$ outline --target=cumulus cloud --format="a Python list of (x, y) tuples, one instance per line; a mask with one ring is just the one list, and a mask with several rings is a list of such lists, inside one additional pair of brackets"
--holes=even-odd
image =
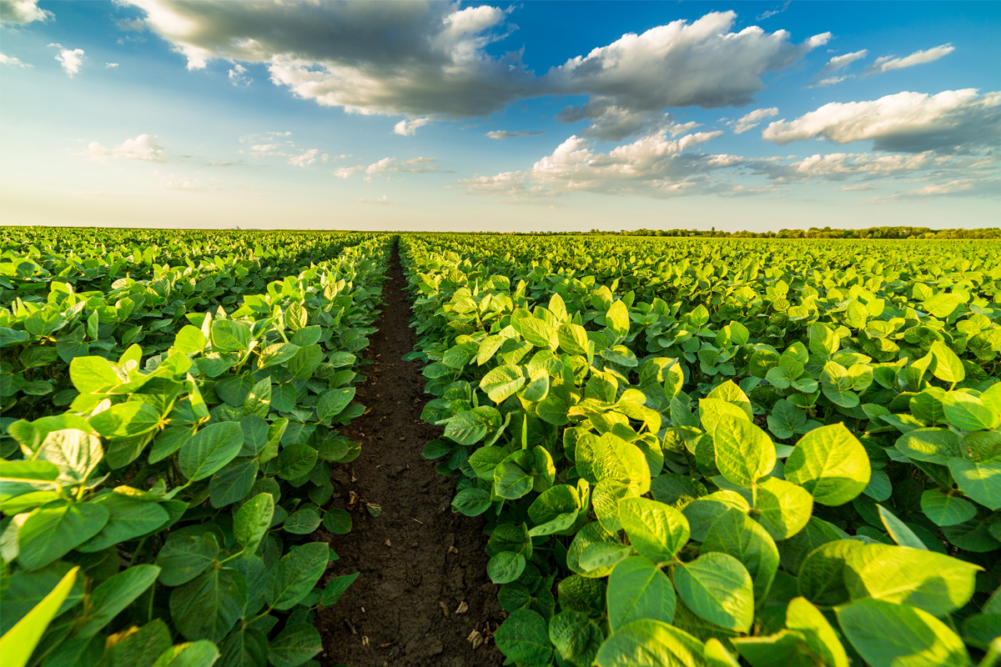
[(751, 112), (735, 121), (734, 134), (741, 134), (757, 126), (762, 119), (778, 115), (778, 108), (774, 108), (759, 109)]
[(235, 64), (228, 72), (228, 78), (232, 85), (239, 87), (244, 87), (248, 86), (252, 83), (253, 79), (249, 77), (245, 76), (247, 69), (243, 66), (239, 64)]
[(403, 136), (413, 136), (418, 128), (433, 122), (431, 119), (424, 117), (411, 120), (403, 120), (397, 123), (394, 127), (394, 133)]
[(335, 176), (341, 178), (348, 178), (357, 173), (366, 173), (365, 180), (371, 180), (374, 175), (386, 172), (423, 173), (440, 171), (440, 167), (436, 164), (438, 159), (421, 157), (399, 162), (396, 158), (388, 157), (366, 166), (360, 165), (339, 168), (334, 171)]
[(20, 26), (37, 21), (44, 22), (54, 17), (52, 12), (38, 8), (37, 4), (39, 0), (0, 0), (0, 23)]
[(91, 161), (105, 162), (109, 159), (125, 159), (156, 162), (166, 162), (167, 151), (157, 144), (158, 137), (156, 135), (142, 134), (134, 139), (128, 139), (118, 146), (113, 148), (108, 148), (95, 141), (90, 143), (85, 151), (78, 154)]
[(432, 2), (393, 3), (385, 2), (349, 3), (294, 2), (246, 4), (222, 0), (191, 2), (184, 0), (130, 0), (145, 13), (145, 25), (188, 59), (188, 69), (201, 69), (213, 58), (265, 64), (275, 84), (287, 87), (298, 97), (352, 112), (421, 116), (439, 114), (458, 117), (487, 115), (532, 90), (536, 78), (521, 65), (518, 53), (494, 58), (485, 48), (509, 34), (505, 11), (488, 5), (461, 9), (455, 4)]
[(15, 67), (23, 68), (31, 66), (24, 63), (17, 58), (12, 56), (8, 56), (0, 52), (0, 65), (5, 65)]
[(762, 133), (763, 139), (782, 145), (795, 141), (805, 141), (816, 137), (840, 144), (861, 140), (873, 140), (875, 150), (913, 153), (933, 150), (944, 153), (970, 151), (977, 146), (1001, 146), (1001, 92), (978, 93), (977, 89), (963, 89), (931, 95), (912, 92), (902, 92), (870, 101), (827, 104), (792, 121), (781, 120), (771, 123)]
[(784, 69), (798, 62), (806, 53), (828, 41), (830, 33), (813, 36), (801, 44), (793, 44), (787, 31), (766, 32), (755, 25), (734, 33), (735, 12), (709, 13), (692, 23), (682, 20), (651, 29), (641, 34), (628, 34), (610, 45), (594, 49), (586, 56), (579, 56), (552, 70), (543, 78), (550, 92), (591, 95), (586, 104), (566, 109), (558, 117), (566, 123), (586, 119), (594, 120), (591, 136), (595, 138), (622, 139), (655, 119), (667, 107), (698, 106), (704, 108), (747, 105), (753, 102), (753, 96), (765, 87), (763, 76)]
[(684, 154), (685, 150), (723, 136), (721, 131), (693, 133), (677, 139), (669, 138), (669, 130), (663, 129), (631, 143), (618, 146), (606, 153), (596, 152), (592, 141), (575, 135), (566, 140), (551, 154), (536, 162), (530, 171), (507, 172), (497, 175), (460, 180), (456, 185), (472, 195), (502, 196), (511, 199), (533, 199), (577, 192), (589, 192), (615, 195), (638, 194), (655, 197), (668, 197), (712, 191), (715, 187), (706, 176), (709, 172), (734, 166), (739, 161), (725, 155)]
[(499, 131), (488, 131), (485, 136), (493, 139), (502, 140), (521, 137), (532, 136), (538, 136), (544, 134), (544, 131), (528, 131), (526, 130), (513, 132), (501, 130)]
[(61, 64), (62, 68), (71, 79), (81, 70), (82, 62), (85, 52), (81, 49), (68, 49), (57, 43), (48, 44), (49, 47), (54, 47), (60, 49), (60, 53), (54, 57)]
[(899, 58), (892, 56), (879, 57), (865, 72), (866, 74), (879, 73), (895, 70), (935, 61), (954, 51), (954, 47), (949, 44), (946, 44), (922, 51), (917, 51), (903, 58)]
[(289, 156), (288, 161), (289, 164), (301, 167), (306, 167), (314, 163), (317, 159), (319, 155), (319, 149), (310, 149), (303, 152), (302, 154)]

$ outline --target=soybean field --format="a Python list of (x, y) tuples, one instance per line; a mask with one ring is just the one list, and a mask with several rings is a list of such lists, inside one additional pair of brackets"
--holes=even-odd
[(563, 667), (992, 666), (1001, 660), (1001, 244), (991, 241), (725, 240), (468, 234), (7, 229), (0, 233), (0, 611), (4, 665), (185, 666), (407, 665)]

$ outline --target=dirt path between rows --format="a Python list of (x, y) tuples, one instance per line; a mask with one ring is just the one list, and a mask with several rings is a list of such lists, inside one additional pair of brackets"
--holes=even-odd
[[(420, 362), (402, 362), (402, 357), (413, 349), (415, 335), (410, 326), (411, 310), (397, 249), (394, 245), (388, 280), (384, 285), (385, 305), (365, 357), (375, 362), (364, 367), (367, 381), (358, 386), (357, 401), (371, 409), (341, 432), (362, 445), (359, 459), (334, 471), (335, 494), (333, 506), (351, 511), (354, 529), (347, 535), (325, 536), (340, 557), (328, 571), (328, 577), (361, 572), (359, 577), (335, 606), (319, 612), (316, 623), (322, 635), (324, 651), (319, 658), (325, 667), (343, 664), (349, 667), (496, 667), (504, 662), (489, 636), (502, 619), (495, 586), (487, 578), (483, 522), (451, 512), (455, 480), (437, 474), (434, 462), (421, 458), (422, 446), (441, 432), (419, 420), (426, 399)], [(365, 503), (375, 503), (383, 508), (378, 517), (370, 516)], [(469, 637), (475, 631), (487, 639), (475, 648)]]

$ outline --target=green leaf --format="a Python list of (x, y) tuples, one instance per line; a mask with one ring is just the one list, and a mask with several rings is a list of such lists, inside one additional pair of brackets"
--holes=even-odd
[(336, 508), (332, 508), (324, 513), (323, 524), (328, 531), (336, 535), (341, 535), (349, 533), (352, 527), (352, 522), (351, 515), (345, 510)]
[(209, 337), (213, 350), (217, 352), (242, 352), (248, 350), (252, 336), (251, 329), (247, 324), (233, 320), (213, 320), (211, 323)]
[(908, 606), (880, 600), (861, 600), (835, 610), (841, 628), (855, 649), (867, 663), (874, 667), (896, 667), (903, 665), (910, 667), (967, 667), (971, 661), (961, 639), (943, 623), (927, 612)]
[(317, 402), (317, 420), (322, 421), (339, 415), (355, 397), (356, 390), (353, 386), (348, 388), (336, 389), (328, 390), (321, 395)]
[(320, 604), (323, 606), (331, 606), (337, 603), (352, 583), (356, 580), (360, 573), (357, 572), (352, 574), (335, 577), (328, 582), (323, 591), (320, 597)]
[(79, 628), (77, 636), (85, 638), (94, 636), (143, 593), (155, 582), (160, 572), (160, 568), (152, 565), (136, 565), (112, 576), (98, 586), (90, 596), (89, 607), (85, 622)]
[(686, 544), (690, 536), (689, 522), (680, 511), (668, 505), (644, 498), (626, 498), (619, 503), (619, 517), (632, 545), (640, 555), (655, 563), (665, 563), (671, 561), (682, 547)]
[(815, 429), (802, 438), (796, 445), (785, 464), (785, 479), (802, 487), (811, 494), (816, 502), (830, 506), (839, 506), (852, 500), (864, 490), (870, 481), (871, 467), (864, 447), (841, 423)]
[(964, 367), (961, 360), (950, 348), (940, 341), (935, 341), (930, 345), (929, 352), (934, 359), (935, 364), (931, 367), (932, 373), (935, 377), (945, 382), (956, 383), (962, 382), (966, 376)]
[(674, 581), (678, 594), (689, 608), (700, 617), (724, 628), (744, 632), (750, 629), (754, 616), (754, 597), (752, 580), (746, 569), (737, 559), (722, 553), (703, 553), (697, 560), (675, 568)]
[(599, 651), (595, 663), (600, 667), (704, 667), (702, 642), (680, 629), (659, 621), (648, 619), (633, 622), (618, 629), (604, 642)]
[(219, 647), (220, 653), (219, 667), (263, 667), (267, 666), (268, 648), (268, 641), (266, 637), (260, 630), (251, 627), (247, 627), (230, 634)]
[(898, 545), (923, 550), (928, 550), (925, 545), (904, 522), (899, 519), (891, 512), (882, 506), (877, 504), (878, 511), (882, 522), (887, 531), (890, 536)]
[(298, 623), (288, 625), (270, 642), (268, 654), (269, 662), (276, 667), (296, 667), (308, 661), (323, 650), (322, 642), (319, 631), (312, 624)]
[(319, 526), (321, 522), (321, 517), (316, 507), (311, 504), (300, 508), (290, 514), (281, 527), (287, 532), (296, 535), (306, 535), (315, 531)]
[(852, 599), (872, 598), (917, 607), (940, 618), (961, 607), (973, 596), (976, 574), (981, 568), (976, 565), (934, 552), (880, 544), (869, 544), (850, 553), (846, 559), (845, 580)]
[(260, 493), (242, 505), (235, 515), (233, 522), (233, 531), (236, 541), (244, 547), (247, 553), (254, 553), (272, 522), (275, 507), (274, 498), (270, 493)]
[(154, 429), (160, 424), (160, 415), (153, 407), (146, 403), (134, 401), (113, 405), (107, 410), (99, 413), (90, 418), (90, 425), (103, 436), (109, 438), (124, 438), (144, 434)]
[(487, 573), (491, 580), (495, 584), (503, 584), (510, 583), (517, 580), (521, 576), (525, 569), (526, 565), (526, 560), (523, 554), (510, 551), (501, 551), (489, 559), (487, 566)]
[(583, 665), (591, 665), (596, 655), (604, 638), (598, 627), (585, 614), (575, 611), (564, 611), (550, 618), (548, 632), (550, 641), (564, 659), (574, 664)]
[(559, 326), (558, 333), (559, 346), (567, 353), (572, 355), (587, 356), (589, 343), (586, 330), (580, 325), (569, 323), (564, 323)]
[(278, 477), (287, 480), (297, 479), (307, 474), (313, 469), (318, 457), (318, 451), (303, 443), (294, 443), (282, 449), (278, 456)]
[(741, 511), (734, 509), (730, 509), (717, 519), (712, 525), (701, 549), (701, 553), (719, 552), (732, 556), (742, 563), (752, 578), (755, 600), (765, 600), (779, 566), (780, 559), (778, 550), (773, 540), (764, 528)]
[(962, 392), (951, 391), (946, 394), (943, 400), (943, 407), (945, 416), (952, 425), (965, 431), (991, 430), (997, 427), (1001, 421), (1001, 413), (997, 413), (988, 407), (978, 398)]
[(466, 516), (477, 516), (484, 513), (491, 505), (491, 498), (489, 492), (485, 490), (470, 487), (460, 491), (452, 501), (452, 506), (454, 510)]
[(219, 650), (213, 642), (202, 640), (176, 645), (163, 653), (152, 667), (211, 667), (219, 657)]
[(314, 371), (316, 371), (323, 359), (323, 349), (318, 345), (313, 344), (301, 347), (296, 353), (288, 362), (286, 367), (291, 375), (296, 379), (307, 379), (311, 377)]
[(799, 570), (798, 589), (800, 594), (814, 604), (828, 607), (846, 602), (851, 598), (845, 579), (847, 561), (851, 554), (864, 548), (864, 544), (858, 540), (844, 539), (824, 543), (809, 553)]
[(238, 455), (243, 444), (243, 432), (238, 422), (226, 422), (209, 425), (199, 431), (180, 448), (178, 462), (181, 473), (189, 480), (196, 481), (209, 477), (221, 469)]
[(638, 556), (625, 559), (615, 566), (608, 582), (607, 600), (609, 625), (613, 631), (634, 621), (642, 619), (651, 619), (669, 623), (673, 622), (676, 603), (675, 591), (670, 580), (658, 567), (645, 558)]
[(805, 642), (813, 654), (818, 656), (830, 667), (849, 667), (849, 659), (837, 635), (823, 614), (809, 602), (800, 596), (791, 601), (788, 607), (786, 617), (786, 627)]
[(169, 603), (171, 616), (176, 627), (189, 641), (204, 639), (216, 643), (220, 643), (239, 618), (243, 616), (247, 602), (247, 585), (244, 576), (235, 569), (221, 567), (211, 569), (171, 591)]
[(79, 569), (74, 566), (61, 580), (52, 591), (45, 596), (31, 611), (0, 638), (0, 653), (3, 657), (3, 667), (25, 667), (51, 621), (57, 614), (74, 585)]
[(947, 465), (951, 457), (961, 457), (960, 441), (959, 437), (949, 429), (941, 428), (916, 428), (904, 434), (895, 441), (895, 449), (912, 460), (943, 465)]
[(158, 503), (147, 500), (141, 500), (113, 492), (101, 495), (94, 499), (93, 503), (104, 507), (110, 512), (109, 520), (98, 534), (87, 542), (77, 548), (82, 552), (96, 552), (125, 541), (151, 533), (169, 521), (169, 515)]
[(923, 492), (920, 501), (921, 509), (928, 518), (937, 526), (950, 526), (960, 524), (973, 518), (976, 514), (976, 509), (974, 505), (960, 497), (946, 494), (939, 489), (931, 489)]
[(188, 355), (200, 352), (204, 349), (206, 342), (206, 338), (200, 329), (190, 325), (185, 325), (177, 334), (174, 339), (173, 348), (183, 353)]
[(612, 567), (604, 567), (592, 570), (587, 570), (582, 567), (581, 558), (584, 551), (591, 545), (597, 542), (603, 542), (615, 545), (620, 544), (615, 534), (609, 532), (603, 528), (598, 521), (587, 524), (577, 532), (567, 551), (567, 564), (570, 570), (588, 578), (596, 578), (608, 576), (612, 572)]
[(757, 520), (774, 540), (782, 540), (790, 538), (804, 528), (811, 518), (813, 507), (813, 497), (801, 487), (773, 477), (768, 477), (757, 484), (755, 509), (759, 512)]
[(30, 570), (41, 568), (59, 559), (74, 548), (98, 534), (108, 521), (110, 514), (107, 508), (93, 503), (70, 503), (63, 501), (56, 501), (33, 510), (28, 516), (17, 532), (17, 539), (20, 546), (18, 561), (21, 567)]
[[(23, 618), (47, 596), (51, 593), (73, 567), (65, 561), (59, 561), (44, 568), (29, 572), (20, 568), (11, 575), (2, 594), (2, 602), (3, 612), (0, 616), (0, 634), (4, 634)], [(78, 578), (73, 587), (59, 608), (58, 615), (74, 606), (83, 600), (85, 589), (83, 580)]]
[(552, 645), (550, 641), (547, 624), (544, 618), (534, 611), (520, 609), (515, 611), (501, 624), (494, 637), (496, 645), (507, 658), (528, 665), (544, 665), (549, 662), (552, 654)]
[(178, 586), (190, 581), (214, 564), (219, 554), (219, 547), (215, 536), (211, 533), (206, 533), (202, 535), (181, 537), (168, 540), (158, 553), (156, 562), (161, 570), (159, 576), (161, 583), (168, 586)]
[(255, 458), (244, 457), (235, 459), (212, 476), (209, 487), (211, 505), (215, 508), (220, 508), (244, 499), (251, 490), (257, 475), (259, 466)]
[(300, 602), (313, 588), (323, 574), (327, 565), (329, 548), (326, 543), (314, 542), (294, 548), (276, 563), (269, 572), (267, 601), (276, 609), (283, 611), (290, 609)]
[(722, 415), (716, 425), (713, 435), (717, 465), (721, 473), (731, 482), (740, 486), (749, 486), (772, 471), (777, 460), (774, 444), (764, 431), (745, 419), (729, 415)]
[(109, 389), (125, 382), (128, 378), (123, 378), (115, 371), (110, 362), (102, 357), (92, 356), (74, 358), (70, 363), (70, 378), (75, 388), (82, 394), (97, 393)]
[[(58, 479), (62, 485), (71, 485), (85, 481), (103, 458), (103, 452), (99, 438), (78, 429), (68, 428), (48, 432), (35, 452), (34, 461), (44, 461), (55, 465), (59, 472)], [(31, 464), (28, 460), (4, 464), (8, 471), (12, 470), (11, 466)], [(1, 473), (6, 478), (8, 473)]]
[(950, 460), (948, 464), (949, 470), (959, 487), (969, 498), (994, 511), (1001, 510), (1001, 463), (996, 460), (988, 462), (975, 462), (959, 458)]
[(623, 338), (628, 335), (630, 327), (629, 312), (625, 303), (620, 300), (612, 303), (605, 316), (606, 320), (606, 324), (619, 338)]
[(479, 386), (495, 404), (499, 404), (514, 394), (524, 386), (526, 380), (520, 367), (512, 365), (498, 366), (489, 372), (481, 379)]
[(171, 648), (172, 643), (170, 631), (165, 623), (159, 619), (155, 619), (140, 628), (132, 634), (128, 634), (118, 642), (106, 649), (99, 663), (99, 667), (152, 667), (163, 653)]

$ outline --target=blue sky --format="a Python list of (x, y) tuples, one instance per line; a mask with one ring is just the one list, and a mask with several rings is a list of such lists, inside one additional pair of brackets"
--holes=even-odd
[(994, 2), (563, 2), (483, 3), (135, 0), (115, 2), (0, 0), (0, 222), (7, 224), (515, 231), (656, 228), (753, 229), (919, 225), (937, 228), (995, 226), (1001, 218), (1001, 45), (1001, 4)]

